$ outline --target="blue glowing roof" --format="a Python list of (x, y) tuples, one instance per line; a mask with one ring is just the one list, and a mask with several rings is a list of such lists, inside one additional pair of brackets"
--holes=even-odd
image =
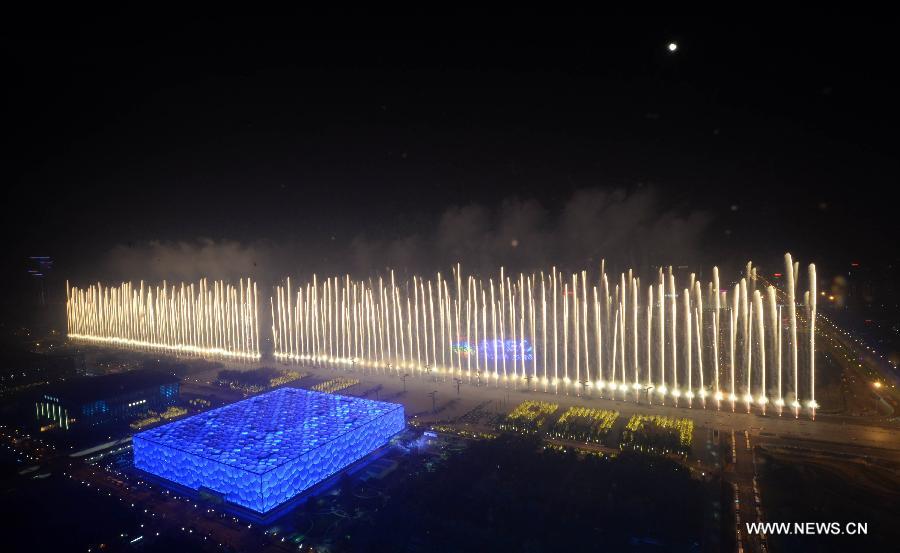
[(402, 409), (402, 405), (293, 388), (281, 388), (276, 390), (139, 433), (135, 437), (256, 474), (265, 473), (395, 410)]

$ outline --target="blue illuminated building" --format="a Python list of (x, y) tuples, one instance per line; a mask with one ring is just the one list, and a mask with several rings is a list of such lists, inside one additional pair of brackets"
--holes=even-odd
[(42, 430), (57, 428), (67, 430), (75, 426), (84, 428), (119, 422), (128, 422), (144, 416), (150, 411), (163, 411), (177, 402), (180, 388), (179, 379), (171, 374), (153, 370), (139, 370), (93, 377), (87, 376), (73, 379), (45, 388), (35, 402), (35, 413)]
[(261, 514), (269, 511), (387, 443), (391, 437), (405, 428), (403, 405), (291, 388), (281, 388), (276, 390), (139, 433), (133, 437), (134, 461), (136, 468), (197, 491), (211, 491), (226, 500)]

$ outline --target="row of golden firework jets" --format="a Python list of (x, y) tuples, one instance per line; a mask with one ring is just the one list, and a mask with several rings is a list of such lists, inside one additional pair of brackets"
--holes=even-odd
[[(664, 397), (737, 402), (765, 408), (771, 395), (777, 408), (801, 409), (800, 387), (807, 391), (806, 407), (815, 410), (815, 348), (816, 286), (815, 265), (809, 265), (809, 289), (803, 299), (808, 340), (799, 345), (796, 282), (799, 265), (786, 253), (784, 283), (780, 290), (767, 283), (750, 263), (730, 294), (720, 289), (718, 268), (705, 289), (692, 273), (682, 294), (678, 294), (672, 269), (659, 270), (658, 282), (647, 286), (646, 302), (640, 302), (640, 280), (629, 270), (611, 287), (603, 264), (596, 284), (588, 281), (586, 271), (566, 277), (556, 270), (511, 278), (501, 269), (498, 280), (463, 277), (458, 265), (447, 280), (439, 272), (433, 281), (415, 277), (399, 287), (392, 272), (387, 280), (351, 281), (349, 277), (313, 280), (293, 291), (288, 278), (269, 299), (275, 358), (287, 362), (350, 365), (393, 371), (441, 372), (489, 379), (543, 384), (622, 393), (646, 391)], [(67, 286), (68, 337), (100, 344), (248, 361), (260, 360), (257, 283), (244, 278), (236, 285), (202, 279), (196, 284), (150, 286), (125, 283), (112, 288), (98, 283), (85, 289)], [(799, 358), (801, 349), (809, 368), (801, 383)], [(513, 351), (496, 352), (510, 342)]]

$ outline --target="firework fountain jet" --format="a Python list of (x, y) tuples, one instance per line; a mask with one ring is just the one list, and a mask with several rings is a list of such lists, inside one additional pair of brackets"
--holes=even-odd
[(793, 379), (792, 395), (793, 397), (791, 404), (795, 412), (795, 417), (798, 416), (801, 406), (799, 394), (798, 348), (797, 333), (796, 305), (795, 266), (792, 260), (791, 253), (785, 254), (785, 260), (787, 283), (787, 295), (788, 317), (790, 322), (791, 362), (791, 372)]
[[(198, 284), (162, 285), (154, 287), (145, 286), (142, 280), (136, 288), (131, 282), (109, 287), (99, 283), (83, 289), (66, 285), (67, 334), (71, 340), (142, 350), (178, 353), (207, 357), (252, 361), (260, 359), (257, 294), (257, 285), (249, 279), (243, 280), (236, 286), (217, 281), (210, 283), (202, 278)], [(278, 321), (272, 307), (273, 328), (289, 321)]]
[(754, 290), (753, 295), (754, 306), (757, 316), (757, 341), (759, 348), (759, 365), (760, 381), (758, 401), (760, 408), (764, 414), (768, 400), (766, 382), (766, 360), (765, 339), (766, 335), (764, 321), (764, 314), (762, 298), (759, 290)]
[(719, 341), (721, 304), (719, 276), (718, 267), (713, 267), (713, 283), (714, 305), (715, 307), (713, 315), (713, 343), (714, 383), (716, 405), (718, 409), (723, 398), (720, 385), (719, 354)]
[(782, 354), (781, 349), (781, 323), (776, 301), (776, 292), (774, 286), (769, 285), (766, 289), (767, 305), (769, 313), (769, 325), (772, 333), (771, 342), (773, 344), (774, 364), (775, 373), (777, 380), (777, 390), (775, 404), (780, 416), (784, 404), (782, 392), (782, 375), (781, 370), (782, 362), (781, 358)]
[(738, 397), (736, 393), (736, 361), (735, 357), (736, 343), (736, 326), (738, 321), (739, 301), (739, 291), (737, 286), (732, 292), (732, 307), (729, 319), (730, 320), (729, 331), (729, 362), (731, 386), (730, 387), (731, 392), (729, 398), (731, 403), (732, 411), (734, 411)]
[[(783, 291), (768, 285), (750, 264), (737, 284), (721, 290), (719, 268), (713, 268), (712, 282), (704, 283), (694, 275), (684, 279), (679, 298), (674, 271), (661, 269), (642, 295), (640, 280), (632, 271), (622, 272), (611, 289), (604, 262), (598, 275), (552, 271), (513, 277), (501, 269), (499, 277), (483, 280), (463, 273), (458, 264), (447, 279), (440, 273), (430, 279), (415, 277), (408, 283), (398, 282), (392, 271), (388, 278), (353, 282), (350, 277), (321, 279), (316, 276), (298, 288), (291, 279), (276, 287), (269, 304), (275, 357), (282, 362), (342, 366), (395, 374), (442, 374), (495, 385), (640, 401), (642, 388), (650, 399), (686, 399), (687, 406), (705, 406), (711, 393), (717, 409), (725, 399), (763, 412), (771, 396), (780, 413), (786, 400), (798, 416), (802, 405), (815, 413), (815, 349), (816, 285), (815, 266), (809, 266), (809, 291), (804, 294), (806, 343), (801, 346), (796, 309), (797, 262), (785, 255), (787, 277)], [(149, 287), (127, 283), (117, 287), (92, 286), (84, 290), (67, 286), (68, 335), (73, 339), (125, 347), (248, 360), (260, 358), (256, 284), (243, 279), (238, 287), (204, 280), (195, 285)], [(809, 380), (798, 364), (800, 350), (809, 351)], [(790, 332), (782, 337), (782, 304)]]
[[(749, 262), (742, 278), (728, 292), (721, 290), (719, 269), (714, 267), (712, 282), (708, 282), (709, 301), (703, 304), (703, 283), (692, 274), (678, 299), (675, 273), (659, 268), (658, 281), (647, 286), (646, 305), (641, 305), (640, 281), (632, 272), (622, 273), (611, 290), (603, 262), (600, 273), (592, 280), (586, 270), (567, 275), (557, 270), (513, 277), (501, 268), (499, 278), (484, 281), (454, 268), (451, 279), (413, 277), (411, 285), (399, 285), (391, 272), (388, 291), (382, 279), (354, 282), (347, 277), (312, 281), (296, 292), (289, 282), (276, 287), (272, 304), (275, 357), (283, 362), (348, 366), (390, 373), (435, 373), (500, 385), (576, 395), (599, 395), (622, 400), (630, 387), (639, 402), (641, 389), (677, 403), (682, 395), (692, 407), (694, 398), (714, 397), (716, 408), (727, 398), (733, 411), (738, 400), (764, 413), (771, 394), (780, 413), (787, 396), (798, 415), (800, 403), (796, 298), (796, 265), (789, 254), (785, 256), (787, 275), (784, 291), (758, 285), (760, 275)], [(814, 373), (815, 267), (810, 265), (810, 292), (805, 293), (806, 314), (810, 320), (808, 409), (816, 410)], [(783, 363), (780, 298), (787, 307), (789, 363)], [(437, 289), (437, 311), (433, 304), (432, 289)], [(728, 319), (725, 329), (720, 323), (723, 310)], [(728, 346), (720, 349), (723, 330)], [(786, 392), (783, 382), (794, 382)], [(720, 370), (727, 370), (724, 383)]]
[(815, 333), (816, 311), (817, 296), (816, 277), (816, 270), (814, 264), (809, 264), (809, 290), (807, 293), (809, 296), (809, 311), (808, 318), (809, 322), (810, 356), (809, 360), (810, 366), (810, 399), (808, 403), (808, 407), (813, 418), (818, 405), (815, 399)]

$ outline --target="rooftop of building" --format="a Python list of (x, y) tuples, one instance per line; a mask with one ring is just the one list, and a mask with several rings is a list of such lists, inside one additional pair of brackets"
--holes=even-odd
[(282, 388), (139, 433), (134, 437), (255, 473), (261, 474), (300, 456), (398, 409), (403, 409), (403, 405), (286, 387)]
[(57, 398), (58, 402), (65, 403), (81, 404), (99, 400), (105, 400), (151, 388), (179, 382), (179, 378), (169, 373), (152, 369), (139, 370), (100, 376), (84, 376), (52, 384), (41, 390), (41, 394)]

